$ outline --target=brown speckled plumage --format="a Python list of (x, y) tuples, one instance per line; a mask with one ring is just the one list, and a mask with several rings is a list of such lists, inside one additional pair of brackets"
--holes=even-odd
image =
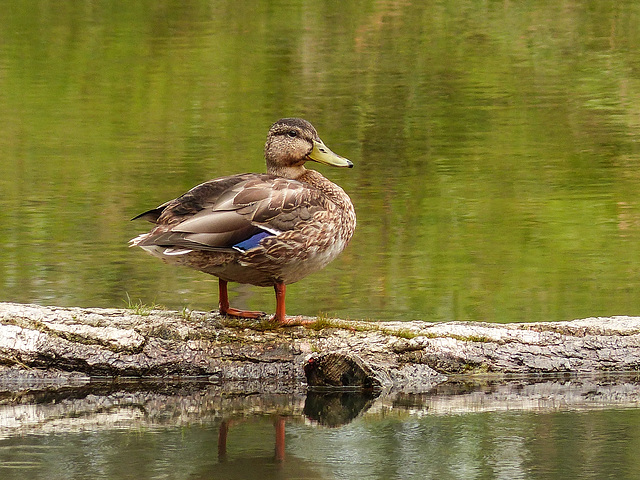
[(342, 167), (352, 167), (351, 162), (334, 154), (322, 143), (311, 123), (301, 119), (282, 119), (271, 126), (265, 147), (267, 174), (243, 174), (219, 178), (200, 184), (183, 195), (139, 216), (157, 224), (152, 230), (133, 239), (130, 245), (139, 246), (168, 263), (187, 266), (220, 277), (220, 306), (222, 313), (255, 318), (257, 312), (236, 311), (223, 304), (226, 297), (226, 281), (276, 287), (277, 306), (275, 319), (284, 323), (284, 285), (295, 282), (327, 265), (346, 247), (354, 231), (356, 223), (355, 211), (349, 197), (343, 190), (316, 171), (305, 169), (304, 162), (311, 160)]

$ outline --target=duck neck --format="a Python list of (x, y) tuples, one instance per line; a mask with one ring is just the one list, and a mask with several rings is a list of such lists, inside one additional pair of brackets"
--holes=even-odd
[(304, 176), (308, 171), (303, 165), (292, 165), (284, 166), (271, 164), (267, 164), (267, 173), (273, 175), (286, 178), (291, 179), (297, 180)]
[(330, 181), (319, 172), (308, 168), (303, 175), (297, 178), (298, 181), (308, 184), (320, 191), (328, 198), (337, 205), (347, 210), (353, 210), (353, 207), (349, 198), (345, 191), (339, 186)]

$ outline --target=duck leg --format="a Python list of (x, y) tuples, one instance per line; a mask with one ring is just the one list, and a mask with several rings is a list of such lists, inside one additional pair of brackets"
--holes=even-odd
[(285, 461), (285, 418), (280, 417), (276, 419), (275, 428), (276, 432), (275, 445), (275, 459), (278, 461)]
[(229, 423), (225, 420), (223, 420), (220, 425), (218, 435), (218, 457), (220, 461), (225, 460), (227, 456), (227, 439), (229, 428)]
[(281, 323), (286, 323), (285, 308), (285, 303), (286, 285), (282, 282), (277, 282), (274, 286), (275, 293), (276, 297), (276, 311), (274, 316), (271, 320)]
[(221, 315), (243, 318), (256, 319), (261, 318), (266, 313), (258, 311), (242, 310), (230, 307), (227, 288), (227, 281), (219, 279), (219, 310)]

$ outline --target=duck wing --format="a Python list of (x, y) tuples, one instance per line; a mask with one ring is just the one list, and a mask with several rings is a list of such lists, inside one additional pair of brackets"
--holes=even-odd
[(294, 230), (302, 222), (308, 221), (316, 211), (324, 208), (325, 199), (319, 191), (302, 182), (266, 174), (246, 174), (220, 178), (198, 185), (180, 197), (136, 217), (148, 219), (157, 225), (138, 246), (155, 245), (177, 249), (182, 253), (192, 250), (227, 251), (245, 251), (257, 246), (263, 238)]

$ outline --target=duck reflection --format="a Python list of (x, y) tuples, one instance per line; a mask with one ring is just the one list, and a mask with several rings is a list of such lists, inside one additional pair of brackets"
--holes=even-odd
[[(275, 435), (275, 452), (274, 459), (277, 461), (284, 461), (285, 457), (285, 427), (286, 421), (285, 417), (281, 416), (274, 419)], [(229, 428), (233, 425), (243, 421), (241, 420), (223, 420), (220, 425), (218, 432), (218, 458), (220, 462), (227, 462), (227, 443)]]
[[(258, 478), (265, 480), (289, 478), (309, 478), (320, 479), (325, 478), (315, 463), (291, 454), (287, 459), (285, 453), (285, 427), (286, 421), (299, 421), (299, 417), (276, 416), (272, 417), (259, 417), (235, 418), (223, 420), (218, 427), (218, 462), (207, 462), (189, 477), (193, 479), (205, 479), (222, 478), (231, 480), (235, 479)], [(263, 428), (269, 423), (273, 424), (275, 440), (275, 447), (272, 453), (266, 453), (264, 447), (267, 442)]]
[[(295, 457), (295, 466), (285, 465), (286, 451), (286, 420), (299, 421), (299, 417), (289, 417), (280, 415), (271, 418), (274, 428), (275, 446), (273, 455), (269, 457), (237, 457), (232, 460), (228, 456), (229, 433), (232, 428), (248, 420), (243, 418), (223, 420), (219, 425), (217, 450), (218, 454), (218, 463), (216, 467), (216, 475), (222, 475), (221, 469), (232, 469), (235, 476), (230, 478), (241, 478), (242, 473), (251, 469), (254, 473), (259, 466), (261, 472), (270, 472), (268, 467), (265, 471), (265, 466), (270, 465), (281, 474), (283, 469), (289, 470), (296, 469), (296, 475), (308, 476), (313, 470), (310, 465), (305, 465), (303, 460)], [(363, 393), (359, 392), (331, 391), (314, 391), (307, 394), (303, 411), (306, 419), (317, 425), (329, 427), (336, 427), (347, 424), (369, 408), (377, 396), (374, 392)], [(308, 478), (318, 478), (318, 471)], [(262, 476), (262, 480), (270, 478), (268, 474)]]

